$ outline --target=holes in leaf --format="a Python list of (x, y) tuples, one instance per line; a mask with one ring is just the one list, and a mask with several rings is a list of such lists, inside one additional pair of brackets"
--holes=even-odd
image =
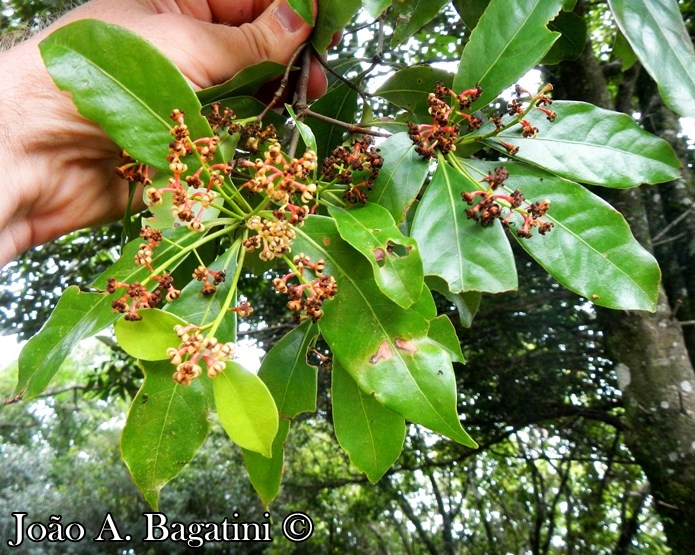
[(378, 247), (372, 251), (375, 259), (379, 267), (383, 267), (387, 258), (390, 257), (400, 258), (408, 255), (412, 249), (412, 246), (407, 246), (391, 241), (387, 241), (386, 248)]

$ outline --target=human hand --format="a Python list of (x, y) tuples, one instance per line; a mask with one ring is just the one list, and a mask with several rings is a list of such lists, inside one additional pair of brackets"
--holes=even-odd
[[(39, 41), (57, 27), (78, 19), (93, 18), (124, 26), (148, 39), (174, 62), (195, 88), (204, 88), (224, 81), (243, 68), (267, 60), (286, 63), (292, 54), (309, 36), (311, 29), (283, 0), (235, 0), (181, 0), (173, 1), (145, 0), (93, 0), (69, 13), (43, 32), (0, 56), (0, 74), (12, 77), (0, 85), (0, 166), (4, 170), (5, 202), (0, 205), (0, 266), (33, 245), (42, 243), (73, 230), (118, 219), (123, 213), (127, 204), (128, 188), (112, 173), (119, 160), (119, 150), (97, 126), (80, 115), (68, 95), (57, 89), (43, 65), (38, 49)], [(318, 67), (311, 67), (308, 92), (311, 97), (319, 96), (326, 87), (325, 77)]]

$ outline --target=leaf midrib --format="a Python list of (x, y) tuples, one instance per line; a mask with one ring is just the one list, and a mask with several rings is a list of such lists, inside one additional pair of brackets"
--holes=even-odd
[[(349, 274), (342, 269), (342, 265), (338, 264), (328, 251), (324, 249), (309, 236), (300, 228), (296, 230), (310, 243), (318, 250), (325, 253), (326, 257), (336, 268), (340, 268), (345, 277), (359, 294), (363, 300), (365, 305), (369, 307), (369, 311), (373, 317), (373, 321), (376, 321), (381, 332), (388, 340), (394, 354), (400, 361), (404, 368), (406, 368), (406, 373), (411, 381), (414, 383), (419, 394), (426, 402), (446, 427), (456, 432), (450, 425), (447, 420), (431, 402), (418, 383), (413, 376), (408, 366), (398, 350), (393, 343), (389, 334), (384, 327), (381, 320), (374, 311), (371, 304), (358, 286), (355, 280), (353, 280)], [(459, 433), (454, 433), (453, 436), (458, 437)]]
[(139, 95), (135, 94), (132, 90), (110, 73), (106, 71), (86, 54), (72, 47), (65, 45), (54, 44), (54, 47), (61, 50), (66, 53), (73, 53), (85, 61), (86, 61), (88, 66), (96, 70), (103, 75), (110, 81), (118, 86), (121, 90), (126, 92), (128, 96), (134, 99), (161, 124), (165, 129), (169, 129), (168, 122), (162, 117), (147, 103)]

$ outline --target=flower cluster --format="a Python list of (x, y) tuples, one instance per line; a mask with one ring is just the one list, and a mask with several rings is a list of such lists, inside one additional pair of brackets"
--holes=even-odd
[(185, 326), (177, 325), (175, 331), (181, 341), (178, 348), (171, 347), (167, 351), (167, 355), (170, 361), (177, 368), (172, 378), (179, 384), (187, 386), (202, 373), (201, 361), (205, 363), (207, 370), (207, 374), (211, 379), (224, 370), (227, 360), (231, 359), (234, 353), (234, 343), (222, 343), (213, 337), (204, 337), (199, 328), (192, 326)]
[[(298, 320), (302, 313), (316, 321), (323, 315), (322, 305), (324, 300), (331, 299), (337, 294), (337, 284), (333, 276), (324, 274), (325, 264), (323, 260), (313, 262), (303, 253), (294, 257), (293, 262), (297, 272), (291, 272), (282, 277), (275, 278), (272, 283), (276, 291), (289, 296), (288, 308), (295, 313)], [(306, 269), (311, 269), (316, 277), (311, 281), (306, 280), (304, 274)], [(301, 283), (291, 284), (290, 279), (297, 277)]]
[(293, 158), (289, 160), (282, 154), (280, 142), (272, 142), (266, 151), (263, 159), (258, 158), (254, 161), (246, 160), (240, 160), (238, 166), (252, 170), (253, 177), (243, 186), (255, 193), (264, 193), (270, 200), (282, 206), (291, 205), (295, 195), (299, 196), (301, 204), (308, 204), (313, 200), (317, 189), (316, 184), (311, 179), (317, 167), (317, 154), (311, 150), (307, 150), (301, 158)]
[(372, 136), (366, 136), (361, 140), (354, 141), (351, 148), (340, 145), (333, 151), (331, 155), (325, 158), (322, 170), (322, 177), (328, 181), (333, 181), (348, 186), (343, 196), (350, 204), (363, 203), (367, 201), (367, 191), (371, 190), (384, 161), (380, 154), (378, 149), (373, 146)]
[(224, 129), (228, 129), (235, 124), (234, 123), (236, 116), (234, 112), (231, 108), (227, 107), (222, 108), (220, 102), (215, 102), (210, 105), (210, 111), (206, 116), (206, 118), (211, 127), (216, 133)]
[(549, 206), (549, 201), (537, 201), (531, 204), (527, 203), (523, 194), (518, 188), (510, 194), (498, 191), (509, 177), (508, 171), (503, 167), (498, 167), (481, 180), (481, 183), (487, 183), (487, 189), (473, 192), (462, 192), (462, 199), (472, 207), (466, 210), (467, 217), (476, 221), (484, 227), (490, 226), (498, 219), (507, 230), (509, 228), (514, 214), (519, 214), (522, 219), (522, 225), (515, 231), (519, 237), (530, 238), (532, 229), (537, 227), (539, 234), (545, 234), (552, 229), (553, 224), (542, 219), (547, 213)]
[(259, 256), (262, 260), (268, 261), (281, 256), (290, 252), (292, 243), (296, 236), (296, 233), (291, 223), (287, 220), (278, 218), (271, 220), (255, 215), (248, 219), (246, 226), (250, 229), (258, 233), (246, 239), (243, 243), (243, 245), (249, 253), (261, 248)]
[(139, 163), (134, 159), (128, 155), (125, 151), (121, 151), (120, 155), (123, 163), (114, 169), (114, 172), (119, 178), (124, 179), (132, 183), (139, 183), (145, 186), (150, 186), (152, 182), (149, 176), (149, 167)]
[[(218, 194), (214, 189), (223, 185), (224, 177), (232, 171), (230, 164), (220, 164), (208, 165), (215, 155), (220, 140), (218, 135), (192, 140), (181, 110), (174, 110), (170, 116), (176, 124), (171, 131), (174, 139), (170, 144), (167, 159), (172, 176), (169, 178), (167, 186), (161, 188), (149, 187), (146, 191), (146, 195), (151, 205), (161, 205), (163, 201), (163, 193), (172, 193), (172, 211), (178, 220), (187, 224), (188, 228), (194, 231), (202, 232), (205, 228), (202, 222), (203, 211), (214, 201)], [(192, 153), (195, 149), (204, 164), (191, 175), (185, 176), (188, 171), (188, 165), (181, 160)], [(207, 184), (202, 181), (203, 171), (208, 175)]]
[(163, 238), (162, 232), (154, 229), (149, 226), (144, 226), (140, 231), (140, 237), (148, 241), (140, 246), (135, 256), (135, 264), (138, 266), (144, 266), (153, 272), (152, 263), (154, 250), (161, 242)]
[(153, 291), (149, 291), (144, 285), (137, 280), (130, 284), (111, 277), (107, 280), (106, 292), (111, 294), (120, 289), (125, 289), (125, 293), (120, 297), (112, 302), (112, 307), (115, 312), (125, 313), (125, 319), (131, 321), (137, 321), (143, 319), (137, 311), (140, 309), (155, 308), (161, 301), (164, 294), (169, 302), (180, 295), (180, 291), (174, 288), (172, 277), (166, 273), (160, 276), (153, 276), (158, 285)]
[[(554, 122), (557, 116), (556, 112), (548, 108), (552, 103), (552, 99), (547, 93), (551, 91), (553, 87), (550, 83), (545, 86), (535, 95), (526, 90), (517, 84), (515, 87), (515, 97), (511, 99), (507, 106), (507, 114), (518, 119), (518, 123), (521, 127), (521, 133), (523, 138), (535, 138), (538, 134), (539, 130), (526, 118), (530, 108), (527, 107), (522, 100), (523, 97), (529, 97), (530, 101), (530, 106), (534, 109), (543, 112), (550, 122)], [(498, 132), (503, 130), (504, 126), (501, 113), (490, 117), (490, 121), (494, 123)], [(510, 155), (515, 155), (520, 148), (516, 145), (506, 143), (500, 140), (501, 145), (504, 146)]]
[(119, 289), (126, 289), (126, 292), (120, 297), (112, 302), (112, 307), (115, 312), (125, 313), (125, 319), (129, 321), (137, 321), (142, 319), (137, 310), (145, 308), (153, 308), (157, 306), (161, 300), (161, 294), (158, 288), (151, 292), (143, 285), (138, 280), (130, 284), (116, 280), (114, 277), (110, 277), (107, 282), (106, 293), (113, 293)]
[(263, 144), (267, 142), (275, 143), (277, 136), (276, 128), (272, 124), (264, 126), (259, 122), (251, 122), (244, 125), (236, 124), (229, 126), (229, 134), (239, 133), (239, 148), (248, 152), (255, 154), (259, 152)]
[(217, 286), (224, 282), (226, 278), (226, 273), (223, 271), (214, 271), (200, 264), (194, 271), (192, 275), (193, 278), (203, 283), (202, 294), (206, 296), (212, 295), (216, 292)]
[[(108, 278), (106, 292), (111, 294), (120, 289), (127, 290), (122, 296), (112, 302), (112, 308), (117, 312), (125, 313), (127, 320), (136, 321), (142, 319), (137, 310), (145, 308), (153, 308), (160, 304), (163, 297), (169, 302), (179, 297), (182, 292), (174, 287), (173, 278), (166, 272), (161, 275), (152, 275), (151, 277), (157, 284), (156, 288), (151, 292), (137, 280), (131, 284), (120, 281), (113, 277)], [(154, 249), (160, 244), (163, 239), (162, 232), (145, 225), (140, 232), (140, 237), (146, 240), (140, 245), (134, 259), (135, 265), (147, 267), (150, 272), (154, 272), (152, 265)]]
[(526, 111), (526, 109), (522, 101), (522, 97), (528, 97), (533, 108), (544, 113), (547, 119), (551, 122), (555, 121), (557, 114), (546, 107), (552, 105), (552, 99), (548, 94), (553, 88), (551, 84), (547, 84), (535, 95), (525, 89), (518, 84), (515, 87), (515, 97), (507, 104), (507, 113), (511, 116), (523, 116)]
[[(479, 128), (483, 122), (481, 118), (467, 113), (473, 102), (479, 98), (482, 93), (482, 89), (479, 84), (474, 88), (465, 90), (458, 94), (440, 82), (436, 85), (434, 92), (428, 95), (428, 111), (433, 119), (433, 123), (420, 125), (409, 122), (408, 127), (409, 136), (416, 146), (416, 150), (423, 158), (431, 158), (437, 150), (443, 154), (455, 150), (455, 142), (460, 130), (460, 125), (452, 120), (454, 115), (467, 122), (469, 130), (473, 131)], [(453, 97), (458, 103), (458, 110), (446, 102), (446, 97)]]

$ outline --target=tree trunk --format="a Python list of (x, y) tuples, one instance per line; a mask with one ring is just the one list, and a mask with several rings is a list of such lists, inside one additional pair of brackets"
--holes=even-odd
[(649, 479), (657, 510), (661, 516), (668, 540), (675, 553), (692, 554), (695, 543), (695, 466), (695, 378), (680, 328), (672, 318), (666, 298), (662, 294), (656, 314), (651, 314), (602, 311), (608, 351), (615, 362), (620, 386), (626, 401), (626, 443)]
[[(669, 299), (662, 287), (656, 313), (599, 310), (598, 314), (605, 334), (607, 353), (614, 363), (620, 388), (625, 400), (625, 441), (646, 475), (673, 554), (695, 553), (695, 409), (695, 375), (680, 322), (673, 317), (674, 299)], [(588, 44), (586, 50), (577, 60), (560, 64), (548, 78), (556, 84), (555, 97), (587, 101), (606, 108), (616, 107), (598, 61)], [(653, 207), (651, 203), (647, 211), (642, 192), (638, 190), (620, 191), (597, 191), (626, 216), (638, 239), (649, 249), (651, 244), (648, 216)], [(664, 271), (677, 269), (688, 274), (688, 280), (682, 275), (666, 275), (665, 283), (683, 283), (689, 281), (695, 273), (695, 266), (683, 267), (685, 256), (680, 256), (678, 264), (667, 264)], [(622, 89), (621, 103), (633, 95)]]

